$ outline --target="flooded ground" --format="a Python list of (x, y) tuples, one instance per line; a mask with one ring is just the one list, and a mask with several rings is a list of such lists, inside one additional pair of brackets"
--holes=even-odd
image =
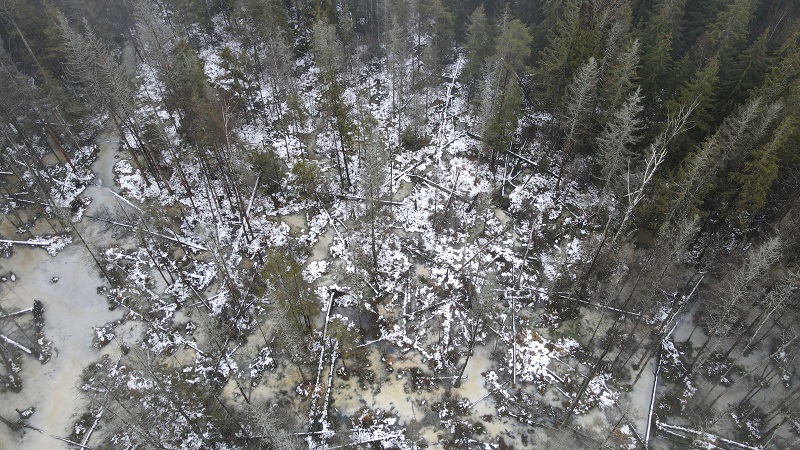
[[(30, 426), (40, 429), (42, 433), (29, 429), (15, 435), (8, 427), (0, 426), (0, 449), (31, 450), (73, 448), (51, 436), (67, 437), (70, 433), (70, 427), (82, 406), (78, 390), (79, 381), (83, 368), (103, 354), (116, 351), (111, 345), (101, 351), (92, 347), (94, 328), (122, 318), (123, 311), (109, 311), (107, 300), (98, 293), (98, 287), (106, 285), (89, 252), (77, 238), (54, 258), (41, 248), (16, 246), (12, 258), (0, 260), (0, 273), (14, 272), (16, 280), (0, 284), (0, 302), (5, 310), (14, 311), (30, 308), (35, 300), (41, 300), (44, 306), (44, 336), (52, 342), (53, 353), (50, 362), (43, 364), (28, 356), (24, 357), (22, 370), (23, 388), (19, 394), (8, 392), (0, 395), (0, 414), (12, 421), (20, 419), (16, 411), (34, 407), (36, 412), (27, 420)], [(117, 199), (112, 192), (114, 185), (113, 167), (119, 157), (119, 132), (112, 123), (97, 137), (98, 159), (91, 167), (96, 176), (96, 185), (88, 187), (81, 196), (93, 199), (85, 214), (96, 215), (119, 207)], [(119, 243), (116, 234), (85, 216), (76, 227), (86, 241), (91, 243), (93, 253), (101, 246)], [(136, 327), (124, 327), (117, 331), (126, 340), (133, 340)], [(29, 316), (20, 316), (19, 320), (32, 320)]]
[[(0, 448), (24, 450), (70, 448), (48, 435), (67, 436), (70, 432), (69, 427), (81, 405), (77, 388), (82, 370), (90, 362), (99, 358), (102, 352), (92, 347), (93, 328), (118, 319), (123, 315), (122, 311), (109, 311), (106, 299), (97, 293), (97, 287), (104, 283), (86, 250), (74, 243), (55, 257), (50, 257), (43, 249), (29, 248), (17, 248), (13, 257), (0, 262), (4, 270), (14, 270), (16, 281), (3, 283), (0, 292), (4, 307), (10, 310), (17, 310), (31, 307), (35, 299), (44, 303), (44, 336), (52, 342), (53, 354), (49, 362), (42, 364), (31, 357), (24, 358), (22, 371), (23, 387), (21, 394), (7, 393), (0, 395), (0, 414), (12, 420), (19, 419), (15, 409), (35, 408), (35, 412), (28, 421), (29, 425), (41, 429), (44, 433), (27, 430), (20, 435), (12, 435), (7, 426), (0, 427)], [(55, 277), (59, 278), (57, 283), (50, 281)]]

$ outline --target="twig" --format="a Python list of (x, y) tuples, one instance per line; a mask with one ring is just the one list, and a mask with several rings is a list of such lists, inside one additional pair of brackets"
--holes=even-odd
[(594, 307), (601, 308), (616, 312), (623, 314), (631, 315), (637, 317), (641, 316), (641, 314), (612, 307), (596, 303), (594, 303), (565, 295), (559, 295), (560, 298), (565, 299), (577, 301)]

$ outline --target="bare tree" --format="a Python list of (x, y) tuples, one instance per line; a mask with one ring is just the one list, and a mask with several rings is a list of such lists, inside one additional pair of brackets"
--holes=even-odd
[(638, 205), (646, 196), (650, 185), (659, 168), (664, 161), (670, 142), (685, 129), (688, 118), (691, 114), (693, 106), (679, 110), (676, 114), (669, 117), (665, 129), (650, 145), (641, 164), (641, 170), (637, 173), (632, 173), (629, 159), (626, 180), (626, 188), (627, 192), (623, 209), (619, 215), (610, 214), (604, 227), (598, 246), (591, 259), (585, 274), (590, 274), (606, 242), (613, 223), (616, 230), (609, 244), (613, 246), (623, 231)]
[(707, 304), (707, 310), (704, 316), (704, 322), (708, 331), (708, 338), (697, 351), (695, 358), (691, 364), (689, 372), (701, 367), (708, 357), (718, 349), (724, 337), (728, 335), (736, 324), (741, 320), (744, 301), (748, 297), (749, 288), (755, 280), (764, 275), (769, 268), (779, 259), (783, 243), (781, 237), (777, 235), (767, 240), (749, 253), (747, 259), (742, 264), (737, 271), (730, 275), (724, 283), (722, 291)]

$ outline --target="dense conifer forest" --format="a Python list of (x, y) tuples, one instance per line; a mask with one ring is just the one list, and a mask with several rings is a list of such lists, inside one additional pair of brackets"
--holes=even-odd
[(0, 0), (0, 449), (397, 449), (650, 448), (790, 449), (800, 444), (800, 3), (782, 0)]

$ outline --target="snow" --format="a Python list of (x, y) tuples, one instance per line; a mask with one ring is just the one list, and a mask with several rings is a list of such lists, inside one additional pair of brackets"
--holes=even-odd
[[(40, 247), (44, 248), (49, 255), (54, 257), (69, 244), (72, 242), (72, 238), (68, 235), (58, 235), (54, 236), (38, 236), (24, 241), (10, 240), (6, 240), (0, 239), (0, 249), (2, 249), (2, 245), (5, 244), (9, 246), (18, 245)], [(14, 281), (12, 274), (12, 281)]]
[[(517, 174), (492, 173), (474, 152), (481, 144), (450, 122), (450, 116), (471, 125), (476, 121), (462, 95), (450, 96), (465, 89), (455, 78), (463, 59), (445, 70), (454, 80), (429, 89), (432, 99), (447, 96), (444, 105), (430, 110), (420, 132), (432, 141), (420, 150), (408, 151), (397, 145), (402, 128), (387, 91), (367, 107), (379, 121), (393, 160), (379, 196), (397, 203), (380, 207), (379, 219), (370, 224), (364, 186), (364, 155), (360, 149), (350, 156), (353, 188), (340, 189), (330, 151), (335, 145), (334, 136), (317, 115), (321, 84), (309, 56), (297, 60), (297, 89), (312, 117), (299, 126), (311, 142), (304, 153), (299, 137), (273, 127), (274, 117), (257, 117), (232, 129), (237, 150), (228, 155), (236, 168), (237, 187), (245, 199), (250, 231), (218, 174), (205, 179), (194, 156), (183, 144), (160, 99), (163, 87), (153, 66), (138, 65), (140, 117), (159, 117), (178, 158), (165, 151), (173, 196), (117, 146), (121, 138), (134, 148), (135, 140), (108, 128), (100, 137), (100, 154), (93, 168), (98, 186), (58, 193), (65, 203), (78, 199), (84, 205), (73, 218), (83, 220), (103, 206), (127, 217), (128, 233), (144, 219), (154, 230), (124, 237), (94, 236), (104, 250), (97, 253), (122, 282), (105, 292), (111, 304), (122, 305), (127, 320), (148, 321), (142, 336), (128, 336), (138, 350), (154, 358), (167, 357), (181, 380), (200, 389), (221, 377), (229, 394), (231, 382), (249, 379), (254, 395), (268, 398), (293, 389), (304, 398), (309, 425), (321, 428), (320, 435), (307, 440), (328, 449), (338, 421), (350, 427), (352, 445), (416, 448), (407, 438), (409, 427), (425, 422), (418, 434), (427, 436), (484, 419), (488, 436), (473, 445), (496, 449), (489, 439), (510, 435), (515, 426), (540, 420), (573, 399), (592, 362), (586, 355), (579, 336), (552, 338), (537, 307), (549, 301), (552, 286), (562, 277), (573, 277), (587, 252), (588, 220), (598, 196), (591, 188), (581, 193), (571, 186), (555, 191), (555, 176), (542, 169), (551, 151), (535, 141), (518, 151), (528, 166)], [(302, 276), (327, 312), (323, 322), (319, 316), (301, 345), (311, 348), (317, 366), (316, 383), (302, 385), (297, 376), (285, 376), (283, 350), (267, 337), (276, 334), (266, 309), (273, 299), (260, 276), (264, 255), (281, 248), (303, 263)], [(63, 389), (68, 378), (78, 379), (80, 366), (100, 355), (84, 343), (125, 339), (118, 327), (120, 311), (112, 313), (94, 289), (102, 282), (71, 270), (59, 272), (58, 291), (51, 283), (35, 288), (52, 295), (80, 282), (78, 305), (91, 302), (92, 317), (57, 318), (52, 326), (81, 332), (80, 342), (55, 341), (74, 354), (74, 366), (64, 370), (57, 383), (32, 376), (43, 387)], [(346, 350), (326, 332), (332, 319), (347, 325), (352, 332), (363, 315), (376, 322), (373, 336), (364, 336), (364, 352), (376, 382), (337, 379), (337, 364), (350, 363)], [(213, 86), (229, 89), (235, 80), (221, 53), (229, 50), (235, 58), (244, 54), (243, 46), (223, 32), (200, 52), (204, 71)], [(609, 372), (595, 374), (574, 413), (589, 416), (618, 407), (621, 397)], [(287, 172), (280, 182), (284, 192), (266, 197), (259, 188), (262, 174), (248, 166), (247, 153), (273, 147)], [(143, 403), (170, 412), (158, 388), (144, 372), (110, 369)], [(343, 95), (348, 111), (358, 111), (359, 89), (371, 93), (377, 80), (385, 91), (392, 80), (384, 64), (351, 78)], [(213, 324), (222, 321), (247, 336), (261, 328), (263, 344), (237, 336), (215, 361), (209, 339), (213, 325), (185, 321), (201, 318)], [(297, 199), (293, 167), (302, 158), (320, 166), (319, 197)], [(199, 436), (178, 416), (167, 448), (203, 448), (214, 427)], [(42, 246), (62, 260), (76, 262), (68, 238), (44, 236), (15, 244)], [(77, 410), (74, 395), (56, 420), (43, 420), (42, 428), (59, 433), (66, 429), (64, 415)], [(56, 170), (51, 175), (63, 187), (83, 178)], [(120, 448), (137, 446), (124, 432), (110, 438)], [(552, 123), (556, 118), (538, 111), (527, 118), (537, 124)], [(665, 357), (680, 363), (672, 340), (664, 343)], [(490, 199), (500, 190), (509, 201), (501, 208)], [(181, 168), (194, 193), (187, 192), (176, 170)], [(619, 430), (625, 436), (636, 435), (636, 429), (624, 423)], [(424, 393), (412, 380), (424, 378), (429, 384)], [(45, 448), (33, 437), (22, 448)], [(452, 385), (462, 367), (465, 375), (459, 388)], [(47, 414), (48, 406), (41, 406), (31, 423)], [(288, 106), (281, 99), (274, 112), (283, 114)], [(208, 411), (199, 408), (188, 413), (202, 418)], [(441, 389), (449, 383), (447, 402)], [(46, 307), (60, 300), (51, 296)], [(474, 352), (466, 365), (466, 351)]]
[(308, 282), (314, 282), (323, 275), (327, 273), (329, 265), (329, 261), (310, 261), (306, 267), (303, 272), (303, 278)]

